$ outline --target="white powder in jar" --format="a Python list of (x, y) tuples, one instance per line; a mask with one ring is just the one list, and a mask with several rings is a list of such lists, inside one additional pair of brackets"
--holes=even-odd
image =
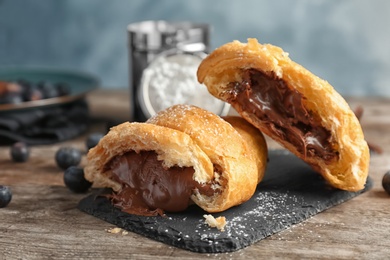
[(189, 104), (197, 106), (217, 114), (221, 114), (226, 105), (224, 102), (212, 96), (208, 91), (206, 86), (200, 84), (197, 80), (197, 70), (202, 58), (195, 55), (182, 53), (169, 56), (161, 56), (152, 62), (148, 68), (144, 72), (141, 82), (141, 98), (144, 102), (144, 107), (151, 116), (158, 112), (176, 104)]

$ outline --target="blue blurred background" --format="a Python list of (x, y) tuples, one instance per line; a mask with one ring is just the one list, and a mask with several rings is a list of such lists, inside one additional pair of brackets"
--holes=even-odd
[(81, 70), (98, 75), (104, 88), (124, 88), (128, 87), (127, 36), (126, 27), (130, 23), (146, 20), (191, 21), (208, 23), (212, 26), (211, 39), (211, 49), (235, 39), (245, 41), (249, 37), (258, 38), (260, 42), (276, 44), (290, 53), (290, 57), (319, 76), (329, 81), (343, 95), (382, 95), (390, 96), (390, 1), (386, 0), (242, 0), (127, 0), (64, 0), (60, 1), (48, 0), (0, 0), (0, 67), (23, 65)]

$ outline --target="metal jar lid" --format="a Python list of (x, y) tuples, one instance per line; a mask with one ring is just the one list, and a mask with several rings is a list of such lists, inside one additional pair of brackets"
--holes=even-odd
[(127, 29), (129, 33), (129, 44), (131, 49), (143, 51), (152, 51), (165, 50), (176, 47), (178, 44), (203, 43), (205, 47), (204, 51), (208, 52), (209, 44), (209, 27), (207, 24), (187, 22), (170, 22), (159, 20), (161, 21), (145, 21), (128, 25)]

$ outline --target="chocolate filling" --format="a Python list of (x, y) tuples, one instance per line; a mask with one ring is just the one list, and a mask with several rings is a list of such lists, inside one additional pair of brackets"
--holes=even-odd
[(301, 93), (288, 87), (287, 83), (282, 79), (278, 78), (275, 74), (268, 75), (260, 71), (253, 69), (248, 69), (243, 72), (243, 82), (232, 82), (232, 98), (228, 101), (233, 104), (237, 103), (242, 110), (257, 117), (262, 123), (267, 125), (271, 132), (278, 137), (293, 144), (304, 157), (320, 157), (326, 162), (330, 162), (338, 157), (338, 152), (334, 150), (331, 141), (331, 133), (321, 125), (318, 119), (315, 118), (311, 112), (306, 109), (303, 103), (304, 98)]
[(119, 207), (123, 211), (132, 214), (148, 216), (164, 215), (164, 211), (172, 212), (176, 212), (185, 210), (191, 202), (191, 196), (196, 188), (200, 193), (210, 196), (214, 194), (215, 190), (211, 189), (211, 185), (203, 185), (193, 180), (194, 169), (191, 167), (176, 167), (167, 168), (162, 166), (162, 161), (158, 161), (156, 153), (151, 151), (143, 151), (139, 153), (132, 151), (120, 156), (115, 157), (111, 162), (107, 164), (106, 170), (111, 170), (113, 180), (121, 184), (121, 188), (118, 192), (114, 192), (108, 196), (112, 201), (115, 206)]

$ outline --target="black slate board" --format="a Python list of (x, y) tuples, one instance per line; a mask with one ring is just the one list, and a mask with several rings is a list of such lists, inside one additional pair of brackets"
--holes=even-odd
[(334, 189), (327, 185), (319, 174), (315, 173), (310, 167), (294, 155), (285, 151), (269, 151), (269, 162), (264, 180), (259, 185), (254, 195), (248, 202), (218, 214), (211, 214), (215, 217), (225, 216), (227, 221), (224, 232), (208, 227), (204, 220), (203, 215), (208, 214), (196, 206), (192, 206), (183, 213), (167, 213), (167, 217), (147, 217), (131, 215), (123, 212), (112, 206), (106, 198), (93, 194), (80, 201), (78, 209), (124, 229), (173, 246), (196, 252), (209, 253), (219, 253), (235, 251), (241, 249), (284, 229), (301, 222), (318, 213), (352, 198), (371, 188), (373, 182), (369, 179), (364, 190), (359, 192), (350, 192)]

